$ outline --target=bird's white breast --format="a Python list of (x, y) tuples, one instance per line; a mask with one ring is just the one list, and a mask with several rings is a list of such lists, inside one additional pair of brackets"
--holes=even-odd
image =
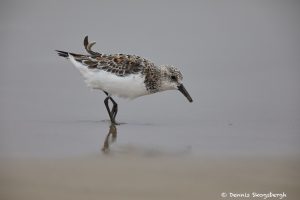
[(89, 76), (86, 80), (87, 85), (92, 88), (96, 89), (100, 89), (107, 92), (111, 95), (119, 96), (120, 97), (133, 99), (137, 97), (145, 95), (148, 93), (144, 84), (144, 78), (140, 75), (134, 74), (123, 77), (117, 76), (111, 73), (101, 70), (94, 73), (89, 75)]
[(117, 96), (125, 98), (133, 99), (144, 95), (149, 94), (146, 88), (144, 83), (145, 77), (140, 74), (133, 74), (126, 76), (122, 77), (106, 71), (102, 70), (94, 69), (90, 69), (78, 62), (72, 58), (69, 59), (78, 69), (84, 77), (86, 83), (88, 87), (95, 89), (99, 89), (107, 92), (113, 96)]

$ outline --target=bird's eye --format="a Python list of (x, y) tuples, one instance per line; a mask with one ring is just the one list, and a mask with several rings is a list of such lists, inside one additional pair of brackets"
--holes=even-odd
[(174, 81), (178, 80), (177, 79), (177, 77), (175, 76), (171, 76), (171, 79)]

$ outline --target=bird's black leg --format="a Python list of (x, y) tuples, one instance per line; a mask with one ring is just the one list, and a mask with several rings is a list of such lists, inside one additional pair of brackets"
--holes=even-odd
[(108, 113), (109, 117), (111, 122), (113, 122), (113, 118), (109, 108), (108, 102), (109, 98), (110, 97), (106, 97), (104, 100), (104, 104)]
[(110, 97), (110, 99), (113, 104), (112, 110), (111, 110), (113, 118), (115, 119), (116, 116), (118, 111), (118, 104), (114, 101), (112, 97)]
[[(115, 120), (115, 118), (117, 114), (118, 110), (118, 106), (116, 102), (111, 98), (113, 97), (108, 96), (108, 93), (104, 91), (104, 92), (107, 96), (104, 101), (104, 103), (106, 107), (108, 113), (112, 124), (117, 125), (118, 125)], [(113, 105), (112, 109), (110, 109), (108, 100), (112, 100), (110, 101), (114, 104)]]

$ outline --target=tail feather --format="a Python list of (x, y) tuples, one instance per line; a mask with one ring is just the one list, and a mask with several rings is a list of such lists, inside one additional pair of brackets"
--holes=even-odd
[(93, 56), (98, 55), (102, 55), (100, 53), (96, 52), (95, 52), (91, 49), (94, 44), (95, 46), (96, 42), (93, 42), (89, 43), (88, 38), (88, 36), (85, 36), (84, 41), (84, 46), (86, 50), (90, 55), (95, 55)]
[(69, 57), (69, 53), (64, 51), (56, 50), (54, 51), (57, 51), (58, 55), (62, 57), (68, 58)]
[[(91, 44), (88, 40), (88, 36), (87, 35), (84, 39), (84, 46), (86, 51), (92, 56), (99, 56), (103, 55), (97, 52), (95, 52), (90, 48), (93, 48), (91, 47), (97, 43), (95, 42), (91, 42)], [(85, 55), (72, 53), (64, 51), (59, 50), (55, 50), (58, 54), (60, 56), (68, 59), (70, 55), (74, 57), (85, 57)]]

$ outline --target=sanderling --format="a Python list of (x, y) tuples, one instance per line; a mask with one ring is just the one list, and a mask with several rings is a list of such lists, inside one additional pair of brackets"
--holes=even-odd
[[(162, 65), (158, 66), (148, 60), (138, 56), (133, 55), (117, 54), (108, 55), (95, 52), (90, 48), (97, 42), (89, 43), (87, 35), (84, 39), (84, 45), (85, 49), (88, 53), (88, 55), (79, 54), (57, 50), (59, 56), (69, 59), (74, 66), (78, 69), (83, 76), (88, 87), (101, 90), (107, 95), (104, 102), (112, 124), (117, 124), (115, 119), (118, 111), (118, 105), (112, 97), (115, 96), (132, 99), (142, 96), (164, 91), (169, 90), (178, 90), (191, 102), (193, 101), (189, 94), (183, 85), (182, 82), (183, 77), (180, 71), (172, 65)], [(112, 108), (109, 107), (109, 99), (112, 104)]]

